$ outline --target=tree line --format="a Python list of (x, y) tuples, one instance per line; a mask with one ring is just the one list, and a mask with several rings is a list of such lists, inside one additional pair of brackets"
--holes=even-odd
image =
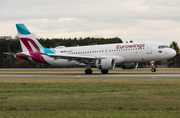
[[(41, 68), (54, 68), (54, 67), (47, 65), (36, 64), (31, 62), (27, 62), (27, 61), (14, 58), (12, 55), (4, 55), (3, 52), (8, 52), (15, 53), (23, 51), (21, 49), (20, 43), (18, 39), (13, 39), (11, 40), (0, 40), (0, 68)], [(41, 38), (37, 40), (42, 44), (42, 46), (49, 48), (54, 48), (58, 46), (64, 46), (68, 47), (75, 46), (80, 45), (78, 46), (93, 45), (104, 44), (119, 43), (123, 43), (123, 42), (120, 38), (116, 37), (112, 38), (101, 38), (88, 37), (84, 38), (71, 38), (65, 39), (67, 38), (61, 39), (63, 38), (45, 39)], [(177, 55), (173, 58), (168, 60), (157, 62), (155, 63), (156, 67), (161, 65), (165, 65), (165, 67), (178, 68), (180, 67), (180, 49), (178, 44), (174, 41), (169, 45), (169, 47), (174, 49), (177, 53)], [(150, 67), (150, 63), (149, 62), (145, 62), (143, 63), (139, 63), (139, 67), (143, 68), (144, 67)], [(134, 41), (130, 41), (131, 43)]]

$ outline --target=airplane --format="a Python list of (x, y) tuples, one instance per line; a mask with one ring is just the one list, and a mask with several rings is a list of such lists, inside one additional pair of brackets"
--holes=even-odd
[(91, 67), (94, 66), (100, 70), (102, 74), (107, 74), (109, 69), (114, 69), (116, 65), (124, 69), (134, 69), (138, 67), (138, 63), (141, 62), (150, 62), (152, 66), (151, 72), (156, 72), (156, 68), (154, 66), (154, 62), (156, 61), (160, 61), (172, 58), (176, 55), (176, 51), (168, 47), (167, 45), (160, 42), (153, 42), (149, 41), (145, 42), (129, 43), (120, 43), (108, 44), (98, 45), (84, 46), (80, 46), (70, 47), (60, 46), (53, 48), (46, 48), (41, 45), (38, 41), (26, 27), (24, 24), (16, 24), (16, 25), (22, 50), (22, 52), (16, 53), (11, 53), (5, 52), (4, 54), (14, 55), (15, 58), (22, 59), (28, 61), (34, 62), (35, 63), (46, 64), (54, 66), (67, 67), (78, 66), (76, 65), (86, 66), (85, 74), (92, 74), (92, 70)]

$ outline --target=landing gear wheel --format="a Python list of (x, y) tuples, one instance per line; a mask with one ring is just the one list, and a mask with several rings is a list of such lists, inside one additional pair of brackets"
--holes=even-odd
[(92, 74), (92, 69), (86, 69), (85, 72), (85, 74)]
[(151, 67), (152, 67), (151, 71), (154, 72), (156, 72), (156, 68), (154, 66), (155, 61), (150, 61)]
[(101, 73), (104, 74), (108, 74), (108, 70), (101, 70)]
[(154, 68), (151, 69), (152, 72), (156, 72), (156, 69)]

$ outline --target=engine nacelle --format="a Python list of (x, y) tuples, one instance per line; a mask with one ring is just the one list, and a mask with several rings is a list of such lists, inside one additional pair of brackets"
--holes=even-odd
[(107, 70), (114, 69), (115, 65), (115, 60), (112, 58), (108, 58), (104, 59), (98, 59), (95, 64), (98, 69), (101, 70)]
[(124, 69), (134, 69), (138, 67), (138, 63), (122, 63), (124, 64), (120, 64), (120, 67)]

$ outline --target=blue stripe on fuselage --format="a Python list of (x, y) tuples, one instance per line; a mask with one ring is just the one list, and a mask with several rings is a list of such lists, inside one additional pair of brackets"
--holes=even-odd
[[(56, 52), (54, 48), (50, 49), (42, 47), (44, 48), (44, 52), (46, 53), (55, 54)], [(49, 57), (50, 57), (50, 56), (49, 55)]]

